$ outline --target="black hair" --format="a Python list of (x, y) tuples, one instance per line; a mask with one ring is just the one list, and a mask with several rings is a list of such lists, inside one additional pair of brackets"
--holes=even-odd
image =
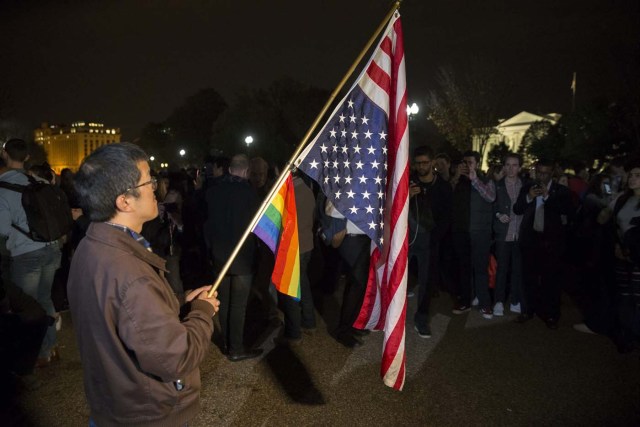
[(476, 161), (476, 163), (480, 163), (481, 158), (480, 153), (476, 151), (468, 150), (463, 153), (463, 158), (466, 157), (474, 157)]
[(231, 163), (231, 159), (230, 158), (225, 156), (221, 156), (221, 157), (216, 158), (213, 164), (216, 167), (221, 168), (223, 169), (225, 173), (227, 173)]
[(54, 173), (48, 164), (46, 162), (41, 165), (34, 165), (29, 168), (29, 172), (49, 182), (49, 183), (53, 182), (54, 178)]
[(435, 157), (435, 159), (440, 159), (440, 158), (445, 160), (450, 163), (451, 163), (451, 159), (449, 155), (445, 153), (438, 153)]
[(29, 152), (27, 143), (21, 139), (14, 138), (7, 141), (4, 145), (4, 149), (12, 160), (18, 162), (25, 162), (28, 156)]
[[(91, 221), (100, 222), (112, 219), (117, 213), (115, 202), (118, 197), (137, 184), (141, 175), (138, 165), (139, 161), (146, 161), (149, 157), (139, 146), (129, 143), (116, 143), (102, 146), (85, 158), (74, 178), (74, 185), (79, 197), (80, 205), (84, 213)], [(139, 191), (135, 189), (129, 193), (135, 197), (139, 197)]]
[(609, 179), (609, 176), (606, 174), (600, 173), (602, 174), (597, 174), (592, 177), (590, 181), (587, 189), (585, 194), (594, 194), (598, 197), (603, 197), (602, 183), (605, 179)]
[(430, 159), (434, 159), (434, 152), (432, 148), (426, 145), (421, 145), (423, 146), (416, 147), (413, 152), (413, 157), (414, 159), (419, 156), (426, 156), (430, 158)]
[(540, 158), (536, 163), (536, 167), (540, 166), (549, 167), (553, 168), (554, 164), (550, 159), (544, 158)]

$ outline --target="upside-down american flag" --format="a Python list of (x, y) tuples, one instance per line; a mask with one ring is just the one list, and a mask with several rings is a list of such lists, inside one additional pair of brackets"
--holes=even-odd
[(408, 129), (404, 50), (400, 14), (395, 12), (371, 58), (349, 92), (338, 105), (324, 127), (294, 163), (316, 181), (337, 210), (371, 238), (372, 244), (369, 279), (363, 305), (354, 327), (361, 329), (385, 330), (381, 374), (386, 385), (401, 390), (405, 380), (405, 331), (408, 237), (407, 231), (409, 170), (408, 165)]

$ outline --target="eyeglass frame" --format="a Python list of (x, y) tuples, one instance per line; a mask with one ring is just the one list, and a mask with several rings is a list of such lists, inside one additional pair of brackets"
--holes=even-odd
[(128, 188), (123, 194), (126, 194), (138, 188), (151, 184), (152, 186), (152, 190), (156, 192), (158, 185), (158, 181), (156, 177), (152, 177), (149, 181), (142, 183), (132, 187)]

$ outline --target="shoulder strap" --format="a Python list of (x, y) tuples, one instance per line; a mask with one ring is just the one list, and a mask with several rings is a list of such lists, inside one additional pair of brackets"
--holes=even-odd
[(25, 191), (26, 186), (11, 183), (4, 181), (0, 181), (0, 188), (4, 188), (13, 191), (21, 193)]

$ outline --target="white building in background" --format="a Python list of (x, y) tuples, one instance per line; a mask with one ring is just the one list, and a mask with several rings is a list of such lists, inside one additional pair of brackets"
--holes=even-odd
[[(487, 162), (488, 154), (494, 146), (502, 142), (506, 143), (512, 152), (517, 152), (520, 147), (523, 137), (531, 125), (536, 122), (543, 121), (548, 121), (555, 126), (562, 115), (555, 113), (551, 113), (544, 115), (539, 115), (523, 111), (508, 119), (501, 120), (496, 127), (497, 133), (490, 136), (485, 149), (482, 166), (485, 171), (488, 166)], [(480, 139), (474, 136), (473, 141), (473, 149), (480, 152)]]

